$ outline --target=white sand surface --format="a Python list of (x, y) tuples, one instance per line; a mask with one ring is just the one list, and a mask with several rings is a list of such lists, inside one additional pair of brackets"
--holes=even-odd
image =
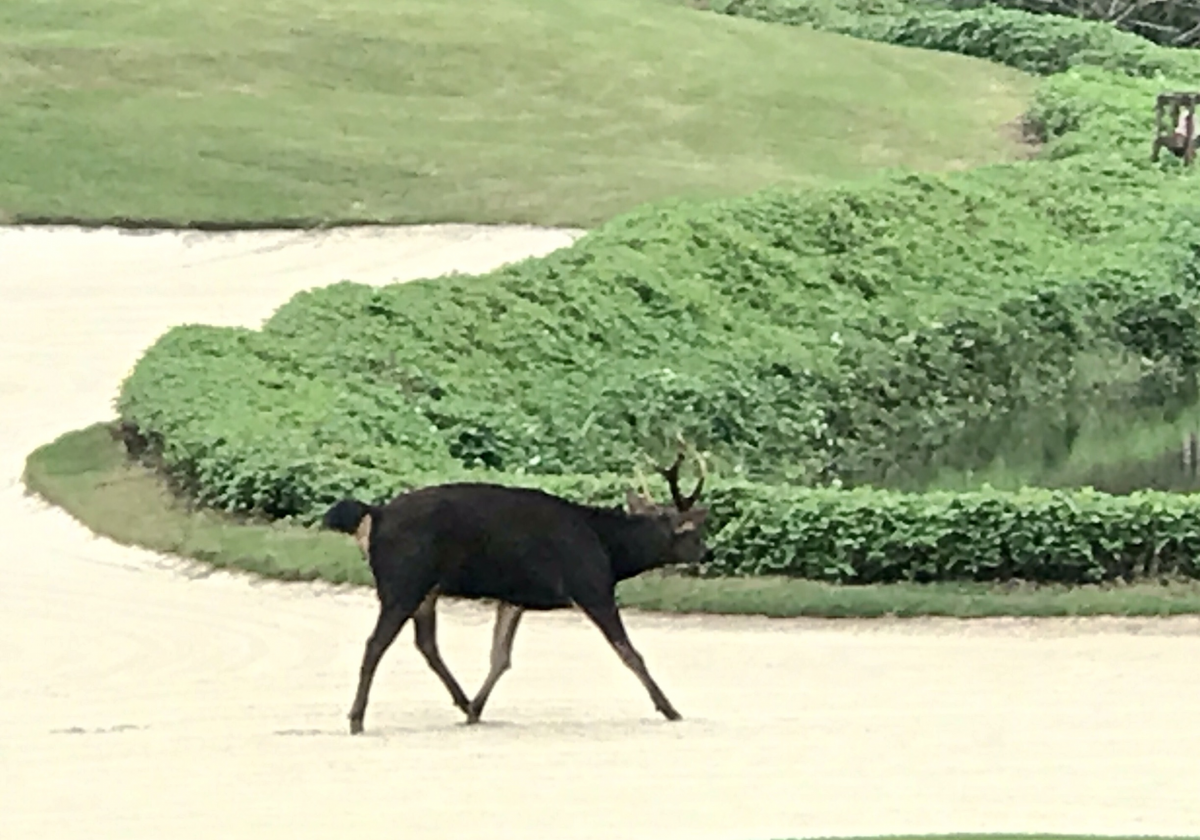
[[(631, 637), (685, 720), (666, 723), (596, 630), (576, 613), (527, 615), (517, 636), (513, 668), (498, 685), (479, 727), (467, 726), (404, 632), (382, 661), (362, 736), (350, 737), (346, 719), (364, 641), (376, 617), (371, 591), (261, 582), (238, 574), (196, 575), (196, 567), (95, 538), (64, 514), (24, 495), (18, 478), (27, 451), (67, 430), (109, 417), (116, 386), (144, 348), (168, 327), (184, 321), (256, 325), (295, 291), (343, 279), (379, 282), (486, 268), (568, 244), (573, 232), (454, 226), (313, 233), (137, 234), (71, 229), (0, 229), (0, 773), (0, 838), (183, 840), (187, 838), (353, 838), (731, 840), (866, 833), (1019, 831), (1200, 834), (1200, 620), (819, 622), (626, 614)], [(492, 612), (469, 604), (442, 604), (439, 626), (443, 655), (470, 695), (485, 674)]]

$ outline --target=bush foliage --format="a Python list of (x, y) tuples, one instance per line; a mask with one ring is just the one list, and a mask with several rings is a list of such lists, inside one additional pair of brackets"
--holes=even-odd
[(841, 484), (919, 487), (941, 468), (979, 468), (1002, 456), (1048, 461), (1063, 457), (1087, 417), (1141, 406), (1170, 411), (1195, 399), (1200, 222), (1174, 161), (1149, 164), (1147, 106), (1165, 74), (1188, 65), (1189, 58), (1100, 24), (1052, 20), (1003, 9), (909, 11), (886, 2), (821, 7), (780, 1), (725, 3), (725, 12), (818, 25), (899, 43), (978, 55), (1049, 75), (1028, 115), (1028, 129), (1047, 144), (1040, 160), (939, 176), (892, 172), (853, 187), (759, 194), (711, 203), (667, 202), (618, 217), (566, 249), (477, 277), (454, 277), (375, 288), (348, 282), (296, 295), (258, 331), (190, 325), (167, 332), (142, 358), (120, 392), (118, 412), (164, 470), (206, 505), (308, 519), (345, 492), (376, 500), (426, 482), (486, 474), (592, 501), (616, 502), (639, 458), (664, 458), (677, 434), (711, 453), (718, 573), (782, 573), (846, 582), (1024, 577), (1071, 582), (1109, 579), (1147, 571), (1193, 575), (1198, 516), (1188, 498), (1149, 495), (1124, 498), (1044, 491), (919, 496)]
[(907, 2), (900, 0), (724, 0), (712, 4), (714, 11), (758, 20), (808, 26), (903, 46), (924, 48), (985, 59), (1041, 75), (1059, 73), (1076, 66), (1094, 66), (1134, 76), (1183, 75), (1196, 70), (1200, 63), (1190, 51), (1166, 49), (1142, 37), (1099, 21), (1041, 14), (989, 4), (966, 8), (938, 8), (954, 4)]
[(868, 488), (850, 490), (766, 488), (756, 487), (716, 490), (716, 510), (724, 525), (714, 539), (714, 563), (704, 571), (714, 575), (783, 575), (851, 584), (910, 582), (1031, 580), (1075, 584), (1133, 580), (1141, 578), (1200, 577), (1200, 500), (1193, 496), (1152, 493), (1112, 496), (1090, 491), (1069, 492), (1030, 488), (1013, 494), (989, 490), (963, 493), (906, 494)]
[(1138, 34), (1156, 43), (1171, 46), (1195, 47), (1200, 41), (1200, 7), (1192, 0), (1167, 0), (1163, 2), (1147, 2), (1143, 0), (942, 0), (941, 5), (957, 9), (975, 8), (990, 4), (1042, 14), (1109, 23), (1121, 30)]

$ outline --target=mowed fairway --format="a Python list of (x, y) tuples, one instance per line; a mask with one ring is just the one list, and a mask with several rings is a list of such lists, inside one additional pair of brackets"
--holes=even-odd
[(1020, 155), (1011, 124), (1023, 110), (1033, 85), (1027, 76), (986, 62), (703, 13), (666, 0), (159, 0), (41, 0), (0, 4), (0, 220), (153, 220), (176, 224), (348, 220), (519, 222), (589, 225), (650, 199), (747, 193), (755, 188), (857, 177), (891, 164), (926, 169), (959, 168)]
[[(345, 716), (375, 607), (371, 591), (259, 582), (193, 567), (95, 538), (64, 514), (22, 497), (18, 476), (27, 451), (60, 433), (108, 417), (116, 383), (156, 334), (182, 320), (253, 326), (296, 290), (348, 276), (374, 282), (433, 275), (550, 250), (571, 240), (561, 232), (436, 230), (374, 232), (120, 235), (110, 232), (0, 230), (7, 300), (0, 310), (0, 534), (0, 837), (143, 840), (202, 838), (454, 838), (458, 840), (747, 840), (844, 834), (980, 831), (1200, 834), (1200, 726), (1196, 724), (1200, 623), (1193, 617), (1172, 620), (796, 621), (626, 614), (630, 635), (685, 720), (666, 723), (591, 623), (577, 613), (527, 616), (516, 639), (513, 669), (496, 687), (483, 726), (467, 727), (415, 649), (408, 626), (382, 662), (362, 737), (350, 737)], [(450, 668), (473, 692), (486, 672), (492, 610), (452, 602), (439, 609), (440, 646)]]

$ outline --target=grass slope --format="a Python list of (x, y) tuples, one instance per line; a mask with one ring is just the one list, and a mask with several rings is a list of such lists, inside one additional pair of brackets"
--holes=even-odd
[[(24, 480), (32, 491), (61, 507), (92, 530), (117, 541), (199, 560), (219, 568), (231, 568), (287, 580), (320, 579), (336, 583), (371, 584), (370, 572), (349, 539), (281, 522), (256, 522), (206, 510), (188, 510), (151, 470), (131, 463), (104, 423), (69, 433), (31, 453)], [(776, 578), (706, 580), (654, 572), (621, 584), (617, 592), (622, 605), (654, 611), (768, 615), (773, 617), (996, 616), (1168, 615), (1200, 612), (1200, 583), (1138, 584), (1117, 587), (993, 586), (974, 584), (835, 586), (810, 581)]]
[(768, 185), (799, 185), (849, 178), (892, 164), (929, 170), (960, 168), (1023, 154), (1005, 125), (1021, 113), (1033, 85), (1029, 76), (981, 61), (697, 12), (663, 0), (354, 0), (296, 0), (287, 4), (185, 0), (45, 0), (0, 8), (0, 220), (156, 220), (169, 224), (385, 221), (407, 222), (464, 221), (589, 225), (653, 198), (739, 194)]

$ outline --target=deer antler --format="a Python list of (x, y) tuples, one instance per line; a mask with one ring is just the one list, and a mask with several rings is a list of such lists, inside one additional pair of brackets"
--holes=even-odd
[(635, 466), (635, 475), (640, 492), (643, 498), (648, 502), (653, 503), (653, 499), (645, 476), (640, 467)]
[(685, 497), (679, 489), (679, 471), (686, 454), (681, 449), (672, 465), (666, 468), (660, 468), (660, 472), (667, 481), (675, 507), (681, 513), (690, 509), (698, 500), (706, 478), (706, 469), (703, 457), (698, 457), (699, 478), (693, 493)]

